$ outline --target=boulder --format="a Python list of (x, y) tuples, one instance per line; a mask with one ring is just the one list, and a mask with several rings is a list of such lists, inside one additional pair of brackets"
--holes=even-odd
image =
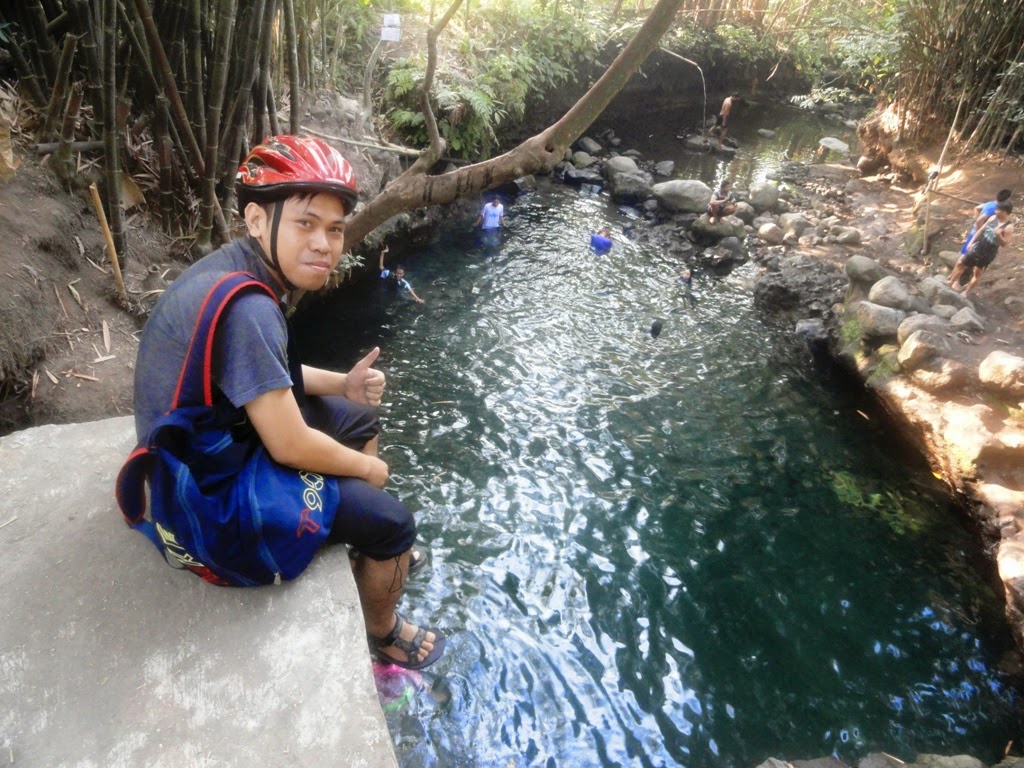
[(758, 212), (775, 210), (779, 200), (779, 191), (777, 185), (767, 182), (758, 182), (751, 185), (747, 195), (747, 200)]
[(517, 178), (514, 182), (520, 193), (535, 192), (538, 187), (537, 179), (534, 175), (531, 174)]
[(774, 131), (767, 129), (762, 128), (757, 130), (757, 134), (763, 138), (774, 138), (776, 134)]
[(960, 308), (971, 305), (968, 300), (943, 282), (933, 277), (926, 277), (919, 282), (918, 288), (922, 296), (932, 304), (945, 304)]
[(923, 367), (910, 371), (908, 375), (911, 381), (917, 386), (924, 390), (934, 394), (945, 393), (965, 388), (971, 379), (968, 369), (957, 361), (946, 358), (934, 358), (930, 363), (926, 363)]
[(836, 243), (846, 245), (859, 245), (862, 241), (862, 236), (860, 231), (851, 227), (839, 227), (837, 231), (833, 230), (832, 234)]
[(974, 309), (968, 307), (964, 307), (958, 311), (949, 320), (950, 327), (955, 331), (965, 331), (973, 333), (982, 333), (985, 329), (984, 322)]
[(931, 331), (922, 329), (914, 332), (901, 345), (897, 357), (899, 364), (904, 371), (911, 371), (923, 367), (934, 359), (948, 357), (950, 353), (950, 344), (944, 335)]
[(825, 137), (819, 140), (819, 145), (824, 149), (844, 154), (848, 153), (850, 148), (848, 144), (835, 137)]
[(823, 343), (828, 341), (828, 333), (825, 327), (823, 320), (819, 318), (799, 320), (796, 324), (794, 332), (797, 337), (804, 338), (810, 343)]
[(875, 304), (867, 301), (858, 302), (856, 313), (856, 317), (861, 326), (863, 337), (869, 340), (881, 340), (895, 338), (899, 325), (905, 318), (906, 314), (900, 310)]
[(936, 304), (931, 307), (931, 313), (943, 319), (948, 320), (954, 316), (958, 310), (958, 308), (945, 304)]
[(733, 215), (742, 220), (746, 225), (750, 225), (754, 222), (756, 215), (754, 208), (748, 203), (744, 201), (740, 201), (736, 203), (736, 210)]
[(979, 378), (982, 384), (991, 389), (1015, 398), (1024, 397), (1024, 359), (1002, 351), (994, 351), (983, 360), (979, 367)]
[(668, 210), (676, 212), (688, 212), (705, 213), (712, 196), (712, 189), (699, 180), (671, 180), (653, 185), (652, 191), (656, 199)]
[(585, 152), (581, 150), (572, 154), (571, 161), (574, 166), (579, 169), (584, 169), (598, 162), (597, 159)]
[(604, 181), (598, 172), (588, 169), (576, 169), (575, 168), (566, 172), (564, 179), (567, 184), (578, 187), (589, 184), (594, 185), (599, 188), (603, 185)]
[(947, 267), (951, 269), (955, 266), (962, 254), (958, 251), (941, 250), (937, 255), (937, 260)]
[(874, 283), (869, 291), (868, 300), (873, 303), (902, 310), (907, 310), (911, 304), (909, 292), (906, 287), (899, 278), (889, 275)]
[(784, 213), (779, 216), (777, 222), (778, 226), (785, 232), (793, 232), (799, 237), (811, 224), (802, 213)]
[(884, 753), (871, 753), (860, 759), (857, 764), (856, 768), (903, 768), (906, 764), (896, 758)]
[(785, 232), (777, 225), (773, 223), (767, 223), (760, 226), (757, 231), (757, 238), (769, 244), (776, 245), (783, 243)]
[(610, 179), (619, 174), (636, 174), (640, 171), (636, 163), (631, 157), (621, 155), (609, 159), (605, 164), (603, 170), (605, 177)]
[(847, 260), (845, 267), (846, 274), (852, 283), (858, 283), (862, 285), (872, 285), (887, 275), (887, 271), (875, 260), (862, 255), (854, 255)]
[(732, 216), (727, 216), (712, 225), (707, 215), (703, 215), (694, 221), (691, 230), (692, 234), (705, 243), (716, 242), (724, 238), (746, 236), (742, 221)]
[(901, 345), (914, 333), (919, 330), (927, 330), (936, 333), (946, 333), (949, 329), (949, 323), (942, 318), (935, 315), (927, 314), (915, 314), (907, 317), (899, 326), (897, 333), (897, 340)]
[(597, 155), (604, 151), (601, 144), (589, 137), (582, 137), (577, 144), (578, 148), (591, 155)]
[(651, 186), (646, 174), (638, 173), (619, 173), (612, 176), (609, 185), (610, 195), (615, 202), (632, 205), (641, 203), (652, 195)]

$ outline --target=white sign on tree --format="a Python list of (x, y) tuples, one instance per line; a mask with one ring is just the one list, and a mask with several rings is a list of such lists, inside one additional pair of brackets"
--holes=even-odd
[(389, 14), (383, 14), (383, 22), (381, 32), (381, 41), (400, 41), (400, 14)]

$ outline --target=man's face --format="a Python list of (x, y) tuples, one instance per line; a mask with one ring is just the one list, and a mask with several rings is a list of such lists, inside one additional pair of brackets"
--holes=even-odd
[(405, 273), (403, 268), (398, 268), (395, 270), (395, 274), (398, 279), (402, 279), (403, 278)]
[[(321, 193), (311, 198), (292, 197), (280, 203), (283, 207), (277, 238), (277, 259), (284, 277), (297, 287), (306, 290), (316, 290), (324, 286), (340, 260), (344, 247), (345, 207), (339, 198), (325, 193)], [(271, 254), (271, 214), (255, 203), (246, 208), (246, 220), (250, 235), (257, 239), (267, 254)]]

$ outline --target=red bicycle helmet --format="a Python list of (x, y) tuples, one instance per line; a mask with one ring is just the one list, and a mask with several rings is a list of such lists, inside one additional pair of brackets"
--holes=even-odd
[(333, 194), (341, 199), (347, 212), (351, 212), (357, 201), (357, 187), (351, 166), (338, 151), (319, 138), (280, 135), (269, 139), (252, 150), (237, 172), (237, 195), (240, 211), (250, 202), (273, 202), (295, 195), (324, 193)]

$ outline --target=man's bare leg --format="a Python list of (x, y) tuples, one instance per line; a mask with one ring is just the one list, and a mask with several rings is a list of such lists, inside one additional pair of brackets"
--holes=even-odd
[(962, 295), (967, 296), (979, 281), (983, 271), (981, 268), (975, 267), (973, 270), (973, 274), (970, 281), (964, 290)]
[(965, 269), (964, 264), (958, 260), (948, 280), (948, 285), (955, 287), (959, 281), (959, 280)]
[[(354, 563), (354, 574), (367, 630), (370, 635), (380, 638), (384, 637), (394, 628), (396, 621), (395, 607), (403, 591), (408, 565), (409, 553), (405, 552), (398, 558), (378, 561), (366, 556), (359, 557)], [(434, 633), (428, 632), (415, 661), (420, 661), (428, 656), (433, 649)], [(401, 631), (402, 639), (413, 641), (418, 627), (406, 622)], [(379, 651), (401, 661), (408, 661), (404, 652), (391, 646)]]
[(379, 434), (368, 441), (362, 448), (361, 452), (372, 457), (378, 457)]

